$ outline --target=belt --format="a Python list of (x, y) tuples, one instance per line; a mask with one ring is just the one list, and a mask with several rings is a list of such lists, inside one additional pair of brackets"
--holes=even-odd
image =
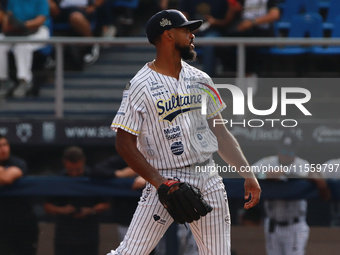
[(285, 221), (277, 221), (274, 219), (270, 219), (270, 222), (273, 222), (271, 223), (279, 226), (287, 226), (298, 223), (301, 220), (297, 217), (295, 218), (291, 219), (293, 220)]
[(203, 162), (199, 163), (195, 163), (188, 165), (185, 166), (185, 168), (190, 167), (194, 167), (192, 168), (198, 167), (205, 166), (212, 162), (212, 158), (209, 158), (209, 159)]

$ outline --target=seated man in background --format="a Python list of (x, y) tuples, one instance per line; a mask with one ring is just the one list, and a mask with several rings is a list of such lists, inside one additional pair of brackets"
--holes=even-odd
[[(8, 0), (8, 5), (2, 19), (2, 34), (0, 34), (0, 39), (6, 36), (25, 36), (31, 39), (49, 39), (49, 9), (47, 0)], [(14, 83), (9, 79), (8, 68), (7, 54), (11, 49), (13, 52), (17, 71), (16, 76), (18, 81), (18, 85), (13, 92), (13, 96), (17, 98), (23, 98), (32, 88), (32, 74), (33, 52), (38, 49), (43, 47), (46, 45), (39, 43), (19, 43), (17, 44), (0, 44), (0, 95), (5, 96), (9, 94), (14, 87)]]
[[(50, 214), (56, 216), (56, 222), (54, 246), (55, 255), (98, 255), (99, 243), (99, 219), (98, 214), (102, 213), (110, 208), (110, 204), (108, 200), (100, 197), (68, 196), (58, 196), (48, 198), (44, 206), (45, 211)], [(86, 159), (82, 149), (76, 146), (72, 146), (65, 149), (62, 159), (65, 170), (64, 175), (74, 178), (86, 176), (90, 176), (90, 170), (86, 165)]]
[[(0, 255), (35, 255), (36, 253), (38, 240), (38, 222), (36, 217), (33, 212), (32, 204), (28, 198), (29, 197), (5, 196), (0, 196)], [(18, 179), (27, 174), (28, 171), (26, 161), (12, 155), (11, 154), (9, 142), (6, 137), (0, 134), (0, 186), (11, 185)]]
[[(92, 176), (98, 178), (113, 178), (135, 178), (130, 189), (136, 190), (144, 188), (147, 182), (141, 177), (136, 174), (127, 164), (121, 156), (117, 154), (102, 161), (98, 163), (94, 166), (94, 170)], [(112, 214), (113, 222), (117, 224), (117, 226), (119, 241), (120, 242), (122, 241), (127, 231), (129, 223), (130, 223), (134, 212), (137, 206), (140, 197), (113, 196), (111, 200), (112, 202)]]
[[(98, 8), (104, 4), (105, 0), (61, 0), (49, 0), (51, 15), (55, 23), (68, 23), (77, 35), (85, 37), (93, 37), (93, 32), (91, 27), (91, 23), (96, 20), (96, 12)], [(99, 58), (100, 48), (98, 44), (94, 44), (93, 46), (88, 48), (84, 57), (84, 62), (87, 64), (92, 64)]]
[[(201, 19), (206, 21), (203, 24), (199, 29), (200, 33), (197, 33), (197, 36), (208, 37), (212, 37), (214, 38), (223, 36), (223, 27), (212, 24), (208, 18), (213, 19), (220, 20), (224, 19), (225, 15), (229, 9), (229, 4), (228, 0), (181, 0), (179, 9), (186, 15), (188, 19)], [(216, 60), (215, 55), (215, 46), (212, 45), (202, 46), (202, 55), (201, 55), (203, 67), (203, 71), (204, 71), (211, 76), (215, 75)]]
[[(278, 7), (278, 0), (236, 0), (232, 0), (236, 7), (238, 3), (241, 8), (236, 8), (239, 12), (230, 13), (231, 16), (236, 17), (236, 19), (228, 29), (226, 32), (226, 36), (237, 37), (275, 37), (273, 23), (280, 18), (280, 11)], [(257, 90), (257, 86), (258, 70), (261, 65), (259, 54), (259, 47), (246, 47), (246, 77), (245, 82), (238, 82), (238, 84), (244, 93), (247, 93), (247, 88), (250, 87), (253, 89), (253, 94), (256, 94)], [(229, 51), (224, 52), (224, 58), (225, 64), (229, 65), (236, 66), (236, 60), (230, 56), (236, 56)], [(231, 20), (227, 15), (222, 23)], [(213, 23), (219, 23), (216, 19)], [(231, 64), (229, 61), (232, 59)]]

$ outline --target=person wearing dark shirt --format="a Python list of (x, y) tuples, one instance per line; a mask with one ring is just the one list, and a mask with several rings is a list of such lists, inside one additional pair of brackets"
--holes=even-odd
[[(127, 164), (121, 156), (117, 154), (106, 159), (96, 164), (94, 167), (93, 175), (92, 176), (100, 178), (135, 178), (131, 187), (131, 189), (135, 190), (145, 188), (146, 181), (135, 173)], [(112, 203), (112, 213), (113, 222), (117, 224), (118, 228), (118, 232), (120, 241), (122, 241), (126, 233), (128, 227), (130, 223), (134, 212), (137, 206), (139, 199), (139, 197), (116, 196), (111, 199)]]
[[(109, 209), (110, 205), (109, 201), (105, 198), (97, 197), (69, 196), (58, 196), (48, 198), (44, 204), (44, 208), (47, 213), (56, 216), (55, 238), (54, 243), (55, 255), (97, 255), (99, 246), (99, 219), (98, 214)], [(63, 175), (73, 178), (89, 176), (91, 171), (86, 165), (85, 155), (80, 147), (72, 146), (65, 149), (63, 156), (63, 163), (65, 170)]]
[[(211, 20), (209, 21), (216, 25), (220, 25), (233, 19), (235, 19), (225, 32), (225, 36), (234, 37), (274, 37), (274, 22), (280, 18), (280, 11), (278, 7), (278, 0), (237, 0), (233, 0), (236, 12), (231, 12), (225, 16), (224, 20)], [(242, 82), (238, 82), (239, 87), (246, 93), (248, 87), (252, 88), (254, 94), (257, 92), (257, 74), (258, 70), (261, 65), (261, 59), (259, 55), (259, 47), (247, 47), (246, 56), (246, 79)], [(223, 57), (226, 64), (230, 66), (236, 66), (236, 60), (230, 56), (236, 56), (227, 50), (225, 52)]]
[[(229, 6), (228, 1), (224, 0), (181, 0), (179, 9), (186, 15), (188, 19), (201, 20), (207, 21), (199, 28), (199, 32), (195, 35), (199, 36), (212, 38), (221, 37), (222, 35), (223, 28), (210, 24), (207, 20), (207, 16), (216, 19), (223, 19), (227, 11)], [(215, 64), (216, 66), (215, 50), (216, 46), (208, 45), (201, 48), (201, 57), (204, 71), (211, 76), (215, 76)], [(197, 51), (200, 51), (199, 47)]]
[[(36, 253), (38, 240), (38, 223), (30, 201), (27, 197), (12, 197), (0, 196), (0, 255), (35, 255)], [(22, 159), (11, 155), (9, 142), (6, 137), (0, 134), (0, 186), (6, 186), (11, 185), (18, 179), (26, 175), (28, 171), (26, 162)]]

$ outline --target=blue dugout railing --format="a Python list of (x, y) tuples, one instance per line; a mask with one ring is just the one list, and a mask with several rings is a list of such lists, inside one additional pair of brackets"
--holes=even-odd
[[(54, 176), (45, 177), (43, 176), (27, 176), (16, 181), (13, 185), (0, 187), (0, 196), (53, 196), (58, 195), (81, 196), (141, 196), (141, 191), (130, 190), (133, 179), (128, 178), (118, 179), (105, 179), (82, 177), (75, 178)], [(319, 199), (318, 191), (314, 183), (307, 180), (295, 179), (291, 179), (287, 181), (274, 181), (260, 180), (260, 184), (262, 189), (261, 199), (296, 199), (300, 198), (309, 199)], [(243, 198), (243, 179), (237, 179), (223, 179), (229, 198)], [(340, 180), (335, 180), (331, 179), (327, 181), (332, 194), (332, 200), (340, 200)]]

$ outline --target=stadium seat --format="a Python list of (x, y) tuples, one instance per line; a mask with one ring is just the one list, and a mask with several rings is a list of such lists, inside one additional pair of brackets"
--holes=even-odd
[(282, 12), (281, 17), (277, 24), (278, 29), (289, 29), (291, 26), (291, 20), (293, 16), (298, 14), (305, 13), (318, 13), (319, 11), (319, 4), (318, 0), (286, 0), (282, 5)]
[(139, 4), (139, 0), (114, 0), (113, 2), (113, 6), (120, 7), (125, 7), (135, 9), (137, 8)]
[[(292, 17), (291, 23), (291, 27), (289, 30), (288, 37), (293, 38), (297, 38), (309, 36), (310, 37), (323, 38), (322, 18), (320, 14), (314, 13), (308, 13), (303, 15), (296, 15)], [(280, 47), (274, 47), (270, 48), (270, 53), (277, 55), (297, 55), (301, 54), (308, 53), (310, 49), (310, 47), (291, 46), (287, 46), (282, 48)]]
[(331, 30), (334, 28), (334, 24), (335, 20), (340, 13), (340, 0), (330, 0), (329, 5), (328, 11), (327, 13), (326, 20), (323, 25), (323, 28), (327, 30)]
[[(53, 45), (49, 44), (45, 46), (45, 47), (38, 50), (37, 51), (43, 55), (47, 57), (52, 55), (53, 49)], [(53, 35), (53, 26), (52, 19), (53, 18), (49, 17), (49, 24), (48, 22), (49, 34), (51, 38)]]
[(330, 0), (319, 0), (319, 8), (322, 9), (328, 9), (330, 5)]
[[(318, 46), (313, 46), (311, 51), (313, 54), (324, 55), (336, 55), (340, 54), (340, 46), (330, 46), (326, 47)], [(338, 15), (335, 19), (334, 24), (334, 28), (332, 31), (331, 37), (339, 39), (340, 37), (340, 15)]]

